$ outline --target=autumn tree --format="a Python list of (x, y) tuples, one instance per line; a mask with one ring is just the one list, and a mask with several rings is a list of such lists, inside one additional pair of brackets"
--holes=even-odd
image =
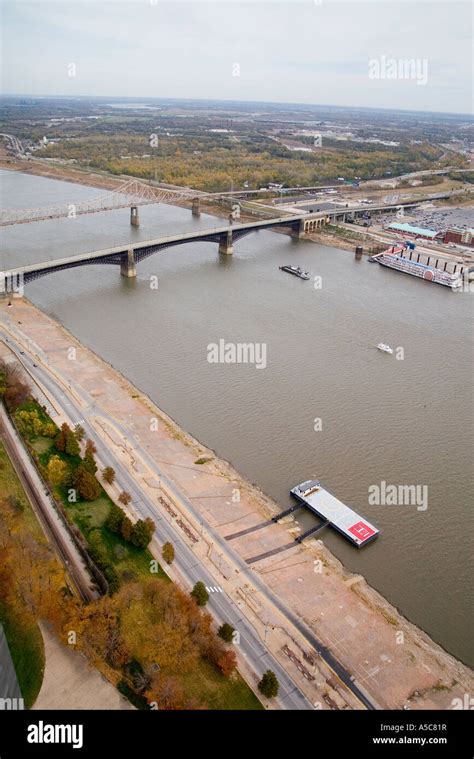
[(209, 594), (203, 582), (197, 581), (192, 590), (190, 595), (194, 598), (198, 606), (205, 606), (209, 599)]
[(116, 475), (115, 471), (112, 467), (108, 466), (102, 470), (102, 476), (105, 482), (111, 485), (112, 485), (115, 480)]
[(277, 696), (279, 691), (279, 683), (277, 678), (274, 672), (268, 669), (263, 675), (261, 680), (258, 685), (258, 687), (261, 693), (268, 698), (272, 698)]
[(130, 519), (126, 516), (124, 516), (121, 525), (120, 529), (120, 533), (123, 539), (129, 542), (131, 538), (133, 531), (133, 524)]
[(81, 498), (88, 501), (96, 500), (100, 495), (101, 491), (101, 487), (95, 476), (88, 471), (81, 465), (76, 469), (73, 480), (74, 486), (77, 490)]
[(126, 491), (122, 491), (119, 496), (118, 498), (119, 502), (126, 506), (130, 503), (132, 499), (130, 494)]
[(54, 444), (56, 449), (60, 452), (66, 452), (67, 437), (71, 432), (69, 425), (67, 423), (63, 423), (59, 431), (56, 436)]
[(172, 676), (167, 676), (160, 673), (153, 676), (150, 686), (146, 693), (148, 701), (156, 704), (159, 710), (179, 710), (184, 708), (185, 700), (185, 694), (183, 688), (176, 678)]
[(163, 559), (167, 564), (171, 565), (174, 560), (175, 556), (175, 552), (174, 547), (170, 542), (166, 542), (163, 546), (162, 551), (162, 555)]
[(2, 361), (0, 364), (0, 395), (3, 399), (7, 408), (12, 412), (24, 403), (30, 397), (30, 388), (21, 380), (20, 371), (18, 367)]
[(216, 667), (218, 668), (224, 677), (229, 678), (231, 674), (235, 671), (237, 664), (235, 650), (228, 648), (222, 648), (217, 654), (214, 662)]
[(52, 455), (49, 460), (47, 466), (47, 476), (49, 481), (54, 485), (60, 486), (66, 482), (69, 472), (67, 464), (57, 455)]

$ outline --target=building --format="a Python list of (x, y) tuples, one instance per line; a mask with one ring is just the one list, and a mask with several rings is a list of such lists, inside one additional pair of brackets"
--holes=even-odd
[(388, 227), (389, 230), (402, 233), (405, 236), (421, 238), (429, 240), (435, 239), (439, 233), (433, 230), (413, 226), (407, 223), (393, 222)]
[(450, 243), (450, 242), (467, 246), (474, 247), (474, 228), (466, 229), (454, 226), (449, 228), (445, 233), (443, 238), (443, 242)]

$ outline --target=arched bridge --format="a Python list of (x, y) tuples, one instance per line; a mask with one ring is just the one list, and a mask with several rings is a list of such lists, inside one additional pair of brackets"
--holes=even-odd
[[(0, 272), (0, 292), (22, 294), (22, 288), (27, 283), (56, 272), (87, 265), (119, 265), (122, 276), (136, 277), (136, 264), (164, 249), (184, 244), (202, 241), (207, 242), (214, 242), (218, 244), (220, 253), (233, 254), (233, 244), (244, 236), (261, 229), (287, 228), (292, 237), (299, 238), (309, 231), (309, 224), (314, 222), (314, 214), (309, 220), (306, 214), (302, 214), (274, 219), (232, 224), (224, 226), (146, 241), (124, 244), (117, 247), (85, 253), (45, 262), (16, 268), (9, 271)], [(321, 221), (325, 221), (325, 216), (321, 215)]]

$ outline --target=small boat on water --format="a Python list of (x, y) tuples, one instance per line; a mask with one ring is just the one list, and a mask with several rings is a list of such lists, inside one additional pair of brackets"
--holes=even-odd
[(303, 270), (299, 267), (288, 265), (280, 266), (279, 269), (286, 272), (298, 277), (304, 280), (310, 280), (309, 272)]
[(380, 343), (376, 345), (378, 346), (377, 347), (380, 351), (385, 352), (389, 354), (393, 354), (393, 350), (388, 344)]

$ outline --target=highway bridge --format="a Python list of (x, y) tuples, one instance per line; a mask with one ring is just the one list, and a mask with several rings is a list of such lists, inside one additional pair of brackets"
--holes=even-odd
[(8, 271), (0, 272), (0, 293), (18, 293), (25, 284), (52, 273), (87, 265), (115, 265), (120, 267), (121, 274), (126, 277), (136, 277), (136, 264), (164, 249), (190, 243), (202, 242), (216, 242), (220, 253), (233, 254), (233, 243), (251, 233), (263, 229), (286, 228), (293, 237), (300, 237), (305, 234), (306, 214), (294, 215), (275, 219), (254, 221), (245, 223), (228, 224), (224, 226), (134, 243), (125, 243), (121, 246), (79, 254), (49, 261), (15, 268)]

